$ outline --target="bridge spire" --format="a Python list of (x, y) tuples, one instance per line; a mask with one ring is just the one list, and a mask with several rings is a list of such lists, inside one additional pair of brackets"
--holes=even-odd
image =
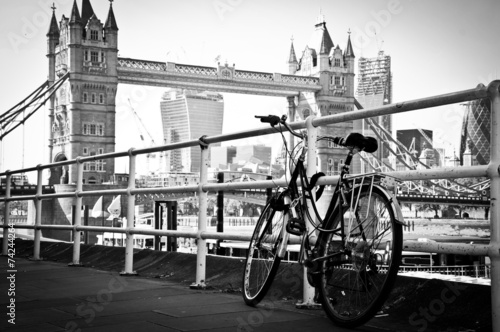
[(292, 35), (291, 40), (291, 44), (288, 62), (289, 66), (289, 74), (295, 74), (297, 70), (298, 61), (297, 60), (296, 54), (294, 49), (293, 40), (294, 40)]
[(51, 20), (48, 33), (45, 35), (48, 37), (52, 37), (59, 38), (60, 34), (59, 28), (55, 15), (55, 10), (56, 8), (54, 3), (51, 8), (53, 11)]
[(91, 5), (90, 0), (82, 0), (82, 18), (81, 16), (82, 22), (82, 27), (85, 28), (89, 19), (95, 14)]
[(105, 30), (112, 30), (117, 31), (118, 29), (112, 6), (113, 0), (110, 0), (110, 6), (107, 18), (104, 26)]
[(74, 0), (74, 1), (70, 18), (69, 23), (70, 25), (77, 24), (82, 24), (81, 19), (78, 7), (76, 1), (77, 0)]
[(348, 31), (348, 40), (344, 55), (346, 57), (355, 57), (352, 46), (350, 37), (351, 33), (350, 28)]

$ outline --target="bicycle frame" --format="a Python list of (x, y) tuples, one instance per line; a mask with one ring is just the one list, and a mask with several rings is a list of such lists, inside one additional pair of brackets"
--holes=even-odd
[[(346, 194), (358, 187), (369, 186), (371, 191), (375, 186), (387, 188), (394, 187), (398, 181), (394, 178), (377, 173), (349, 176), (350, 162), (357, 151), (351, 149), (342, 168), (338, 181), (333, 192), (333, 195), (324, 218), (314, 229), (320, 232), (331, 232), (339, 235), (343, 244), (343, 248), (345, 251), (345, 245), (348, 241), (345, 232), (346, 221), (344, 219), (344, 213), (349, 206), (353, 203), (354, 195), (351, 196), (351, 202), (347, 201)], [(306, 173), (304, 162), (305, 158), (306, 144), (304, 144), (301, 155), (297, 158), (297, 162), (291, 176), (286, 192), (284, 204), (289, 206), (292, 218), (300, 218), (298, 211), (305, 211), (307, 208), (307, 198), (309, 198), (316, 212), (316, 207)], [(313, 252), (317, 251), (320, 243), (313, 243), (314, 247), (310, 245), (310, 235), (315, 231), (309, 232), (307, 229), (302, 236), (299, 255), (299, 263), (311, 266), (318, 262), (348, 253), (344, 251), (321, 257), (308, 258)], [(405, 225), (401, 210), (396, 199), (385, 190), (381, 191), (388, 195), (387, 198), (393, 206), (393, 210), (397, 212), (396, 220), (400, 225)], [(288, 241), (290, 237), (290, 234), (284, 226), (282, 236), (283, 240), (278, 247), (277, 254), (281, 259), (286, 255)], [(339, 224), (334, 225), (328, 231), (321, 226), (328, 224), (336, 215), (340, 215)], [(301, 182), (302, 194), (299, 193), (299, 189), (297, 183), (299, 179)], [(288, 213), (284, 223), (288, 224), (290, 215)], [(352, 222), (352, 218), (347, 225), (351, 226)], [(363, 232), (362, 226), (360, 225), (360, 231)], [(340, 260), (338, 264), (343, 264)]]

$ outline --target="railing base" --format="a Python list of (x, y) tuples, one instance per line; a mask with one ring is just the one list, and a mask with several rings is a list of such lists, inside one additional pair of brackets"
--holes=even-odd
[(298, 309), (317, 310), (323, 309), (320, 303), (312, 302), (311, 303), (305, 302), (299, 302), (295, 304), (295, 307)]
[(122, 276), (138, 276), (138, 273), (135, 271), (129, 272), (123, 271), (119, 273), (121, 277)]
[(28, 260), (33, 261), (44, 261), (45, 259), (41, 257), (40, 258), (30, 257), (29, 256)]
[(190, 289), (206, 289), (207, 285), (205, 283), (201, 283), (197, 284), (198, 283), (194, 283), (189, 286)]

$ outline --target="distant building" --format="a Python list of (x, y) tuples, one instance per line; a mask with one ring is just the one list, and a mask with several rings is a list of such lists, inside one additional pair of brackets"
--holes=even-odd
[[(204, 135), (211, 136), (222, 134), (224, 110), (224, 104), (222, 95), (213, 92), (177, 89), (169, 89), (164, 95), (160, 104), (164, 138), (166, 144), (181, 142), (197, 139)], [(200, 172), (201, 151), (199, 145), (194, 147), (174, 150), (168, 152), (166, 158), (167, 172)], [(213, 144), (214, 147), (220, 144)]]
[(246, 171), (250, 172), (270, 174), (271, 156), (272, 148), (264, 145), (246, 145), (248, 146), (212, 147), (211, 150), (211, 168), (219, 170)]
[[(392, 85), (391, 58), (389, 55), (385, 55), (383, 51), (379, 51), (378, 56), (373, 58), (367, 58), (361, 57), (358, 61), (358, 76), (356, 94), (356, 98), (363, 107), (365, 109), (373, 108), (392, 103)], [(370, 128), (365, 120), (355, 120), (353, 126), (354, 131), (363, 133), (365, 135), (377, 137)], [(375, 121), (382, 127), (392, 134), (392, 115), (386, 115), (373, 118), (371, 119)], [(386, 149), (383, 144), (379, 144), (379, 149), (374, 154), (379, 160), (388, 161), (390, 151)], [(370, 171), (365, 169), (364, 171)]]
[(490, 161), (490, 144), (491, 122), (491, 102), (487, 99), (473, 100), (465, 104), (466, 110), (462, 127), (462, 131), (460, 149), (460, 161), (462, 165), (487, 165)]
[(227, 165), (231, 164), (233, 159), (236, 155), (236, 146), (220, 146), (218, 147), (210, 147), (210, 164), (212, 168), (219, 169), (227, 169)]
[[(397, 130), (396, 133), (397, 140), (404, 145), (411, 155), (424, 164), (430, 167), (443, 166), (444, 162), (444, 149), (435, 149), (432, 143), (433, 131), (425, 129), (407, 129), (405, 130)], [(405, 170), (406, 168), (402, 162), (398, 161), (395, 167), (399, 170)], [(411, 165), (415, 163), (411, 158), (408, 158), (407, 163)], [(420, 168), (425, 166), (421, 165)]]

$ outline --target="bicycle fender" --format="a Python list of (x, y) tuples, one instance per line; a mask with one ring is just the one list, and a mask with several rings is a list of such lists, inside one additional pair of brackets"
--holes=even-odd
[(396, 214), (395, 218), (397, 223), (403, 226), (407, 226), (407, 225), (404, 220), (404, 218), (402, 214), (401, 208), (398, 201), (397, 201), (396, 197), (389, 192), (383, 187), (377, 184), (374, 184), (374, 187), (377, 187), (391, 203), (393, 210)]

